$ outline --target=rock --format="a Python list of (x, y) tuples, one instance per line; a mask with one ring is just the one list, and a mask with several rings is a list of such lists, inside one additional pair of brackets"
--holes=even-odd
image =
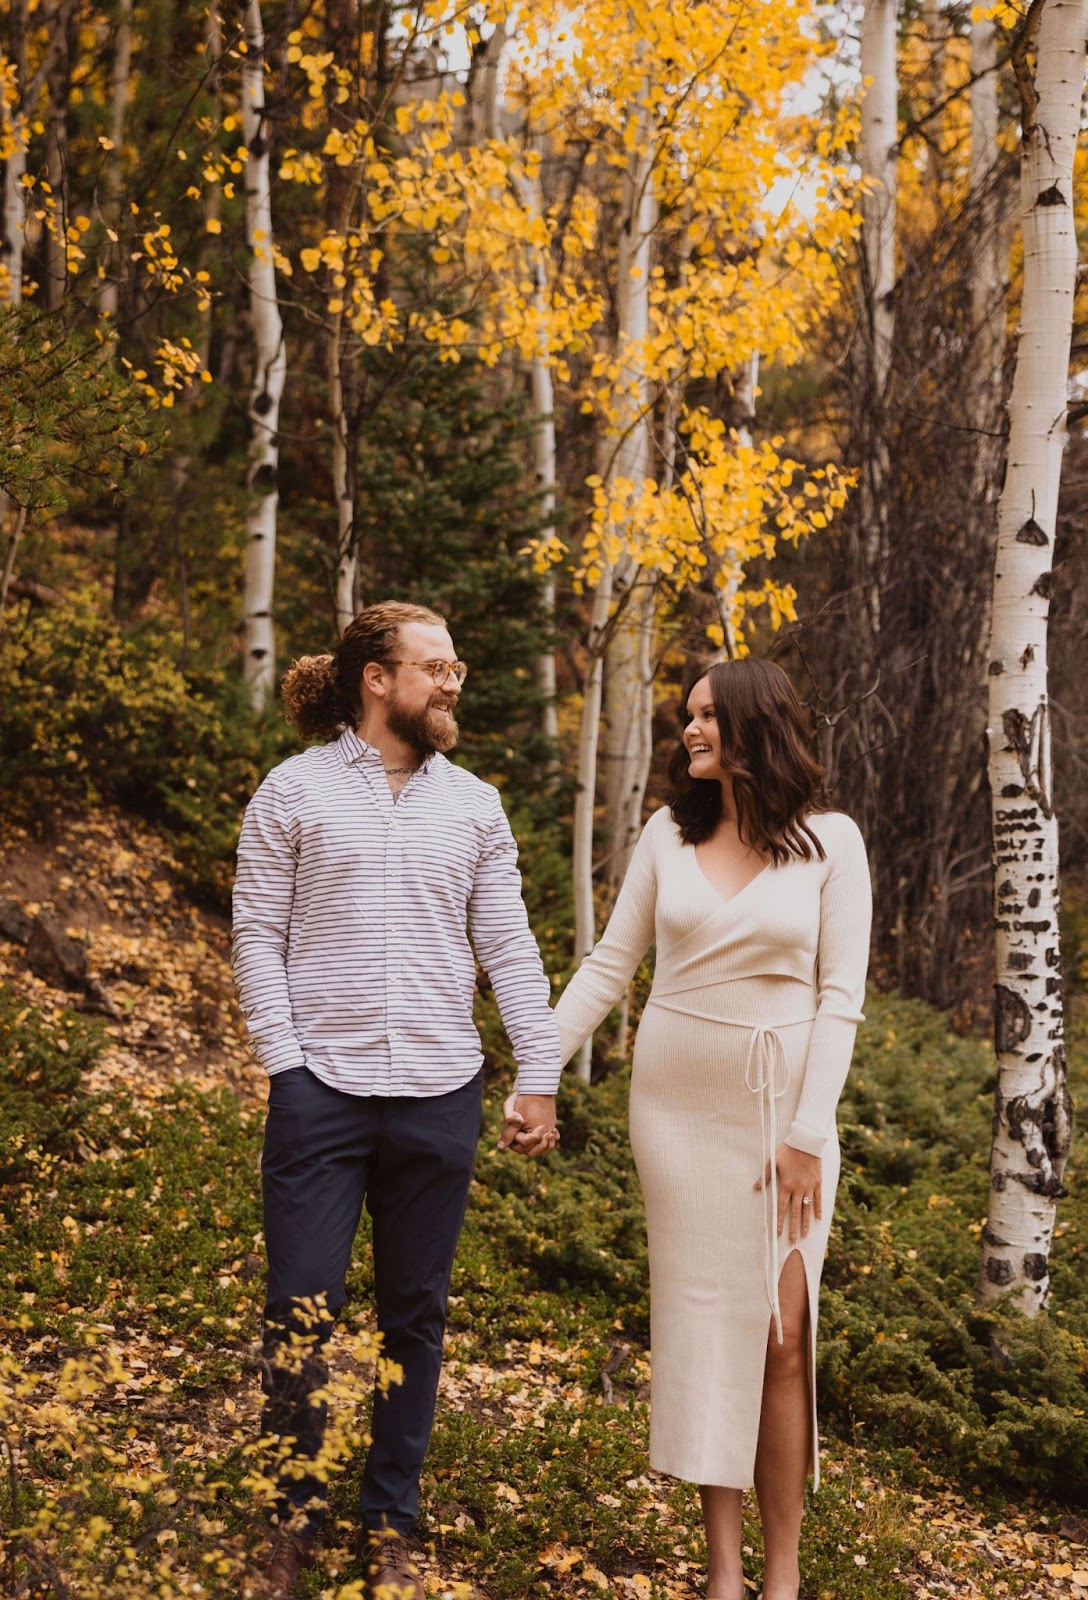
[(0, 936), (12, 942), (24, 945), (28, 943), (32, 926), (32, 921), (19, 902), (11, 900), (0, 900)]
[(83, 989), (89, 980), (85, 945), (69, 936), (56, 918), (43, 911), (35, 917), (31, 925), (27, 942), (27, 957), (30, 968), (42, 980), (55, 986)]
[(119, 1020), (120, 1014), (98, 979), (88, 969), (86, 950), (82, 942), (71, 937), (56, 917), (43, 912), (34, 918), (27, 942), (27, 960), (32, 972), (44, 981), (54, 986), (80, 990), (87, 998), (83, 1008), (99, 1012), (115, 1020)]

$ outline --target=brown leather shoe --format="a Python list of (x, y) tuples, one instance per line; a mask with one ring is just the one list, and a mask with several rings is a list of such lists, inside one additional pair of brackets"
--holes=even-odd
[(360, 1544), (360, 1556), (364, 1564), (366, 1600), (425, 1600), (425, 1592), (420, 1574), (410, 1556), (404, 1536), (390, 1529), (364, 1534)]
[(302, 1571), (313, 1566), (315, 1558), (311, 1542), (285, 1530), (276, 1531), (261, 1570), (263, 1600), (291, 1600), (295, 1594), (297, 1580)]

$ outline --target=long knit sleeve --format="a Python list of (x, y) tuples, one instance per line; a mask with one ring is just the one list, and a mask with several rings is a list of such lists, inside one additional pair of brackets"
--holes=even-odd
[(591, 954), (585, 958), (557, 1004), (555, 1015), (559, 1030), (561, 1061), (567, 1063), (625, 993), (638, 966), (654, 938), (657, 879), (655, 857), (655, 838), (659, 824), (652, 817), (640, 836), (607, 927)]
[(858, 1023), (864, 1020), (862, 1011), (869, 954), (872, 897), (867, 855), (861, 833), (850, 818), (838, 814), (822, 819), (821, 838), (827, 852), (830, 868), (821, 891), (817, 970), (817, 1015), (812, 1030), (800, 1102), (784, 1141), (792, 1147), (819, 1157), (833, 1129), (837, 1104), (848, 1073)]

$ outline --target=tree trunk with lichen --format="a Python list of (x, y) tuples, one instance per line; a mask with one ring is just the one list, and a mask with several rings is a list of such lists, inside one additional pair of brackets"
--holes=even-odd
[(1000, 501), (989, 673), (989, 725), (996, 957), (995, 1040), (997, 1071), (990, 1200), (984, 1233), (980, 1293), (984, 1301), (1010, 1292), (1022, 1311), (1032, 1315), (1048, 1303), (1050, 1246), (1071, 1136), (1071, 1108), (1066, 1082), (1059, 932), (1058, 834), (1052, 794), (1047, 664), (1047, 628), (1059, 483), (1066, 432), (1067, 385), (1077, 253), (1072, 197), (1073, 164), (1084, 83), (1088, 0), (1049, 0), (1029, 12), (1011, 51), (1022, 103), (1021, 201), (1024, 265), (1022, 308), (1011, 402), (1007, 473)]

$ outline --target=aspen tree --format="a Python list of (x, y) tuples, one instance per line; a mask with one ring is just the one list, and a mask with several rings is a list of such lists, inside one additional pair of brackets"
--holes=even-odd
[[(556, 513), (557, 453), (554, 386), (548, 336), (548, 258), (545, 249), (538, 244), (530, 246), (533, 306), (537, 330), (529, 366), (531, 398), (534, 418), (533, 447), (535, 480), (539, 494), (540, 537), (548, 542), (556, 537)], [(550, 638), (537, 660), (537, 685), (541, 701), (541, 727), (554, 749), (559, 739), (555, 650)], [(545, 219), (538, 164), (533, 171), (514, 169), (512, 176), (529, 222), (539, 226)], [(556, 604), (556, 581), (550, 570), (543, 579), (542, 605), (550, 630), (554, 623)], [(496, 116), (498, 61), (488, 63), (488, 115), (498, 133)], [(553, 776), (558, 776), (558, 757), (551, 758)]]
[(0, 244), (0, 296), (10, 304), (21, 304), (24, 287), (24, 260), (26, 244), (27, 154), (32, 121), (36, 115), (43, 86), (57, 83), (58, 63), (67, 51), (67, 38), (74, 0), (61, 0), (34, 21), (45, 31), (45, 47), (34, 70), (30, 65), (30, 17), (28, 0), (12, 0), (9, 29), (11, 57), (0, 56), (0, 158), (4, 163), (4, 190)]
[[(602, 436), (600, 476), (607, 483), (615, 482), (622, 496), (651, 477), (651, 417), (654, 395), (646, 370), (646, 349), (650, 328), (651, 267), (656, 211), (652, 121), (649, 110), (649, 81), (630, 113), (629, 150), (617, 227), (616, 306), (616, 380), (614, 421)], [(647, 722), (646, 682), (651, 666), (654, 619), (654, 576), (626, 553), (617, 565), (612, 588), (621, 605), (608, 641), (604, 667), (604, 768), (603, 795), (606, 813), (607, 877), (614, 890), (621, 884), (641, 826), (641, 813), (653, 744)]]
[[(124, 132), (130, 88), (133, 26), (133, 0), (117, 0), (109, 90), (108, 145), (103, 170), (102, 218), (107, 236), (106, 260), (101, 268), (103, 275), (98, 300), (99, 311), (104, 317), (116, 323), (118, 303), (118, 273), (121, 269), (122, 253), (116, 246), (122, 194), (122, 165)], [(110, 270), (110, 262), (115, 263), (114, 270)]]
[[(653, 596), (634, 592), (640, 570), (628, 552), (601, 574), (595, 591), (589, 642), (589, 666), (582, 708), (572, 854), (576, 956), (579, 961), (592, 950), (596, 937), (592, 852), (601, 715), (607, 694), (604, 791), (609, 855), (608, 877), (613, 886), (620, 884), (639, 826), (649, 760), (640, 750), (649, 648), (644, 636), (653, 626)], [(630, 111), (627, 160), (617, 229), (615, 421), (601, 438), (598, 476), (606, 486), (615, 480), (629, 492), (644, 481), (649, 468), (649, 393), (644, 364), (649, 323), (650, 267), (655, 208), (652, 140), (646, 88)], [(577, 1076), (589, 1082), (592, 1039), (586, 1041), (576, 1063)], [(612, 629), (607, 628), (613, 600), (617, 592), (621, 610)]]
[(49, 188), (49, 203), (46, 211), (43, 237), (44, 257), (44, 296), (47, 309), (55, 312), (63, 305), (68, 289), (69, 170), (68, 123), (72, 60), (71, 39), (71, 10), (59, 11), (52, 26), (53, 40), (46, 79), (48, 90), (48, 108), (46, 116), (46, 164)]
[(1067, 384), (1077, 259), (1072, 185), (1085, 76), (1088, 0), (1035, 0), (1012, 39), (1011, 56), (1022, 104), (1020, 213), (1024, 263), (1020, 324), (1010, 407), (1007, 470), (999, 505), (989, 673), (989, 736), (996, 961), (995, 1043), (997, 1071), (990, 1196), (983, 1242), (980, 1293), (985, 1300), (1011, 1291), (1017, 1306), (1030, 1316), (1046, 1305), (1049, 1291), (1049, 1251), (1072, 1130), (1066, 1077), (1059, 930), (1058, 836), (1052, 789), (1050, 715), (1047, 690), (1047, 628), (1060, 472), (1066, 436)]
[(976, 230), (970, 272), (973, 349), (973, 420), (978, 430), (976, 497), (985, 495), (991, 510), (997, 453), (996, 437), (1003, 397), (1008, 246), (1007, 218), (1000, 172), (1002, 154), (999, 139), (998, 70), (999, 29), (991, 16), (980, 11), (971, 22), (971, 140), (968, 206)]
[(0, 257), (3, 297), (10, 304), (19, 305), (22, 299), (25, 240), (26, 190), (23, 181), (27, 163), (28, 115), (40, 88), (40, 76), (31, 89), (29, 84), (27, 36), (28, 18), (28, 0), (13, 0), (10, 16), (11, 59), (0, 62), (0, 100), (3, 109), (0, 124), (0, 157), (4, 162), (4, 189)]
[[(734, 659), (738, 653), (737, 630), (735, 616), (737, 598), (743, 574), (739, 565), (734, 564), (717, 572), (713, 587), (721, 632), (723, 654), (729, 659)], [(757, 350), (740, 368), (734, 381), (734, 402), (739, 415), (736, 427), (738, 442), (742, 448), (750, 450), (754, 442), (753, 430), (759, 371), (759, 354)]]
[[(350, 343), (350, 323), (345, 317), (343, 295), (334, 296), (325, 333), (329, 416), (332, 432), (332, 477), (337, 516), (336, 614), (337, 632), (342, 633), (354, 619), (358, 568), (356, 536), (357, 380), (355, 353)], [(357, 170), (332, 161), (326, 180), (327, 226), (330, 235), (347, 238), (358, 182)], [(328, 44), (353, 58), (358, 48), (357, 5), (351, 0), (330, 0), (327, 9)], [(353, 82), (343, 85), (344, 95), (336, 77), (326, 83), (327, 113), (330, 128), (352, 125), (359, 117), (358, 76), (353, 72)]]
[(862, 466), (858, 514), (861, 573), (870, 635), (874, 640), (880, 632), (880, 592), (884, 550), (882, 494), (886, 475), (886, 453), (882, 438), (882, 416), (890, 371), (895, 317), (894, 308), (896, 224), (897, 108), (897, 0), (865, 0), (861, 36), (861, 66), (866, 85), (861, 111), (861, 166), (872, 186), (865, 197), (863, 209), (862, 263), (863, 267), (862, 352), (868, 374), (866, 460)]
[(247, 234), (249, 249), (249, 300), (254, 342), (254, 372), (248, 411), (249, 423), (247, 536), (243, 607), (244, 625), (244, 676), (255, 711), (262, 710), (273, 692), (275, 677), (275, 643), (273, 608), (278, 492), (278, 419), (286, 372), (286, 351), (277, 295), (271, 204), (271, 137), (267, 119), (264, 84), (265, 62), (264, 37), (259, 0), (248, 0), (244, 17), (245, 48), (242, 75)]

